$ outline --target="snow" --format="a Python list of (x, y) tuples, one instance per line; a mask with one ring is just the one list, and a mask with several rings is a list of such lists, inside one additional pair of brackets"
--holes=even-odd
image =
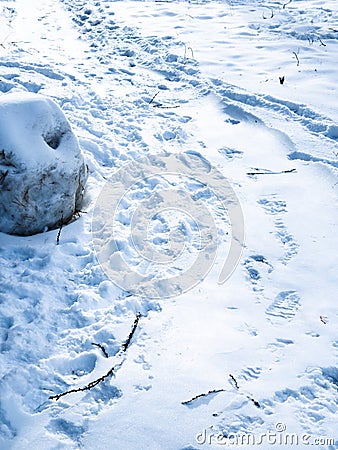
[(70, 125), (58, 105), (48, 98), (35, 93), (18, 92), (4, 94), (0, 99), (0, 151), (1, 179), (0, 210), (1, 214), (0, 229), (4, 233), (23, 235), (31, 235), (68, 222), (81, 207), (86, 176), (86, 169), (82, 153), (79, 147), (78, 141), (71, 129)]
[[(293, 448), (286, 433), (297, 433), (301, 449), (311, 445), (324, 450), (338, 448), (337, 423), (337, 359), (338, 355), (336, 290), (337, 206), (337, 92), (336, 69), (338, 14), (336, 0), (251, 1), (243, 0), (186, 2), (46, 0), (0, 2), (0, 103), (9, 95), (22, 99), (30, 92), (50, 98), (60, 107), (78, 138), (90, 171), (82, 211), (77, 220), (62, 228), (57, 246), (57, 230), (25, 237), (0, 234), (1, 281), (0, 292), (1, 379), (0, 384), (0, 448), (159, 450), (175, 450), (226, 447), (223, 436), (244, 433), (257, 439), (265, 433), (275, 433), (276, 445), (264, 438), (261, 448)], [(198, 167), (212, 167), (232, 188), (243, 211), (245, 236), (238, 265), (224, 284), (218, 283), (235, 229), (211, 186), (202, 186), (198, 179), (188, 179), (180, 172), (168, 176), (160, 171), (142, 179), (135, 170), (136, 183), (124, 191), (114, 222), (120, 256), (137, 276), (148, 274), (149, 261), (136, 251), (145, 248), (164, 258), (172, 249), (185, 251), (178, 267), (171, 267), (169, 276), (185, 273), (184, 265), (196, 259), (200, 236), (194, 219), (195, 205), (177, 201), (176, 213), (158, 213), (147, 228), (133, 224), (134, 242), (129, 230), (134, 211), (166, 190), (180, 190), (203, 205), (216, 222), (218, 252), (209, 273), (204, 273), (199, 283), (181, 295), (141, 296), (134, 282), (111, 278), (98, 261), (93, 234), (102, 217), (96, 213), (99, 201), (112, 179), (133, 182), (133, 177), (123, 177), (138, 158), (150, 161), (184, 153), (195, 156), (186, 173), (200, 174)], [(85, 386), (108, 372), (116, 364), (115, 373), (92, 389), (68, 394), (57, 400), (48, 397)], [(126, 353), (120, 353), (139, 311), (142, 315)], [(24, 145), (20, 154), (28, 162), (31, 154)], [(155, 267), (156, 277), (169, 267)], [(43, 153), (39, 159), (42, 164), (49, 153)], [(149, 212), (158, 212), (153, 201)], [(67, 156), (59, 162), (67, 167)], [(109, 358), (96, 344), (103, 346)]]

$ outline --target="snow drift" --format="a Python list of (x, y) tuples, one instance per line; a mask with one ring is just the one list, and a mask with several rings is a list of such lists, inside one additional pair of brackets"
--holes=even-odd
[(32, 235), (46, 230), (55, 228), (68, 221), (81, 206), (86, 176), (86, 167), (78, 141), (62, 111), (56, 103), (50, 99), (41, 95), (25, 92), (15, 92), (0, 96), (0, 231), (10, 234), (21, 235)]

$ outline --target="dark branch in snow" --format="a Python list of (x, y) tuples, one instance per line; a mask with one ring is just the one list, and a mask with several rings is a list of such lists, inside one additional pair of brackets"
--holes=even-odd
[(137, 313), (132, 329), (126, 341), (122, 346), (122, 351), (125, 352), (128, 348), (130, 344), (139, 322), (141, 315), (140, 313)]
[(292, 2), (292, 0), (290, 0), (284, 4), (283, 3), (283, 7), (281, 8), (285, 9), (286, 6)]
[(194, 401), (200, 398), (206, 397), (212, 394), (215, 394), (221, 392), (225, 392), (225, 389), (216, 389), (214, 390), (210, 390), (206, 393), (203, 393), (195, 396), (189, 400), (181, 402), (182, 405), (188, 405)]
[(93, 388), (103, 381), (107, 378), (111, 376), (116, 369), (120, 367), (123, 363), (123, 359), (122, 361), (114, 366), (105, 374), (99, 378), (93, 381), (86, 385), (87, 386), (72, 389), (56, 395), (50, 396), (49, 399), (55, 400), (57, 401), (62, 397), (69, 394), (89, 390)]
[(180, 107), (180, 105), (166, 106), (161, 105), (163, 104), (158, 104), (153, 106), (155, 108), (167, 109), (178, 108)]
[(155, 99), (159, 93), (161, 91), (157, 91), (159, 92), (156, 92), (154, 96), (153, 96), (149, 102), (149, 105), (152, 104)]
[(253, 398), (248, 396), (247, 398), (251, 401), (252, 401), (254, 405), (258, 408), (261, 408), (261, 406), (258, 401), (257, 401)]
[[(227, 390), (225, 389), (216, 389), (214, 390), (210, 390), (206, 393), (204, 393), (197, 395), (186, 401), (181, 402), (182, 405), (189, 405), (195, 401), (201, 398), (207, 397), (207, 396), (221, 392), (225, 392)], [(247, 395), (242, 393), (239, 395), (245, 395), (246, 398), (252, 402), (257, 408), (261, 408), (261, 406), (259, 402), (249, 395)], [(233, 375), (229, 373), (229, 377), (231, 381), (231, 384), (239, 391), (239, 387), (237, 381)]]
[(294, 52), (292, 53), (294, 54), (297, 61), (297, 66), (301, 65), (300, 64), (299, 58), (298, 57), (298, 53)]
[(232, 380), (233, 384), (238, 391), (239, 387), (237, 381), (233, 375), (231, 374), (229, 374), (229, 378)]
[[(110, 368), (108, 372), (97, 379), (93, 381), (82, 387), (76, 388), (71, 389), (62, 393), (50, 396), (49, 399), (58, 401), (62, 397), (69, 394), (73, 393), (86, 391), (91, 389), (98, 385), (101, 382), (113, 375), (114, 371), (121, 367), (125, 359), (123, 359)], [(121, 349), (117, 356), (120, 356), (124, 354), (130, 345), (132, 339), (138, 325), (141, 315), (140, 313), (137, 313), (132, 329), (125, 343), (121, 347)], [(97, 343), (92, 345), (98, 345)]]
[(9, 172), (7, 169), (5, 172), (1, 173), (0, 178), (0, 185), (2, 185)]
[(282, 171), (275, 172), (271, 171), (258, 171), (258, 170), (255, 172), (247, 172), (247, 175), (251, 175), (249, 176), (256, 175), (267, 175), (280, 174), (291, 173), (295, 173), (296, 171), (296, 169), (295, 168), (291, 169)]
[[(181, 402), (182, 405), (189, 405), (194, 402), (194, 401), (207, 396), (221, 392), (225, 392), (227, 390), (225, 389), (217, 389), (213, 390), (210, 390), (206, 393), (204, 393), (197, 395), (186, 401)], [(229, 374), (230, 382), (230, 383), (235, 389), (239, 391), (239, 386), (237, 381), (235, 377), (231, 374)], [(248, 395), (241, 393), (241, 395), (245, 395), (248, 400), (252, 401), (254, 405), (258, 408), (261, 408), (261, 406), (258, 401), (257, 401), (252, 397)]]
[(320, 321), (325, 324), (329, 323), (328, 322), (328, 318), (326, 316), (320, 315)]
[(186, 60), (187, 56), (188, 50), (190, 50), (192, 59), (194, 59), (194, 54), (193, 50), (191, 46), (188, 46), (188, 48), (185, 44), (185, 50), (184, 57)]
[[(274, 12), (272, 8), (270, 9), (271, 15), (270, 19), (271, 18), (275, 17), (274, 16)], [(263, 19), (267, 19), (268, 18), (264, 15), (264, 11), (263, 13)]]
[(64, 223), (63, 222), (63, 218), (62, 216), (61, 223), (60, 228), (59, 228), (56, 240), (56, 245), (59, 245), (60, 241), (61, 233)]
[(96, 343), (90, 343), (94, 346), (96, 346), (101, 349), (102, 352), (106, 358), (109, 358), (109, 356), (106, 350), (103, 345)]
[[(156, 104), (151, 105), (155, 108), (159, 108), (166, 109), (176, 108), (180, 107), (180, 105), (166, 106), (161, 103), (157, 102), (156, 103)], [(157, 91), (159, 92), (156, 92), (154, 96), (153, 96), (149, 102), (149, 106), (150, 105), (152, 104), (159, 93), (161, 91)]]

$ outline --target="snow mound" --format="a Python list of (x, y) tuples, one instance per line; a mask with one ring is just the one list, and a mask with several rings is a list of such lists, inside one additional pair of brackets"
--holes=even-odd
[(76, 211), (80, 209), (87, 175), (87, 171), (83, 156), (78, 141), (71, 128), (69, 123), (58, 105), (49, 98), (36, 94), (25, 92), (16, 92), (2, 95), (0, 99), (0, 231), (10, 234), (21, 235), (32, 235), (46, 230), (55, 228), (69, 221)]

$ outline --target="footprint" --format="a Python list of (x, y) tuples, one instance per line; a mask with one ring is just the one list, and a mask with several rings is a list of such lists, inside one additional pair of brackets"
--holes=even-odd
[(217, 426), (218, 430), (225, 437), (232, 437), (236, 435), (244, 434), (246, 435), (251, 434), (255, 434), (261, 425), (263, 425), (264, 421), (261, 417), (257, 416), (252, 416), (241, 414), (231, 415), (231, 419), (227, 418), (221, 421)]
[(329, 381), (332, 384), (338, 388), (338, 368), (336, 367), (329, 367), (325, 368), (321, 368), (323, 377)]
[(300, 300), (299, 296), (297, 292), (293, 290), (285, 291), (279, 293), (272, 304), (266, 309), (266, 314), (275, 319), (270, 319), (271, 321), (275, 321), (279, 319), (287, 320), (291, 320), (295, 315), (300, 305)]
[(276, 354), (276, 361), (280, 361), (281, 356), (283, 355), (283, 359), (285, 356), (285, 352), (281, 352), (283, 348), (284, 348), (288, 345), (290, 345), (294, 344), (294, 341), (290, 339), (279, 338), (275, 338), (275, 340), (267, 345), (267, 350), (268, 348), (271, 352)]
[(257, 255), (250, 255), (244, 262), (244, 266), (246, 270), (254, 291), (259, 292), (263, 292), (263, 287), (259, 286), (260, 280), (267, 277), (267, 275), (273, 271), (273, 267), (263, 255), (255, 254)]
[(47, 363), (49, 365), (62, 376), (73, 375), (77, 377), (83, 376), (89, 374), (95, 369), (97, 358), (96, 354), (92, 353), (84, 353), (74, 358), (59, 356), (50, 359)]
[(274, 400), (279, 403), (284, 403), (290, 399), (288, 398), (292, 398), (298, 400), (300, 399), (300, 393), (294, 390), (287, 388), (284, 389), (280, 391), (276, 391), (274, 396)]
[(1, 449), (1, 441), (2, 439), (7, 441), (7, 440), (16, 438), (17, 432), (10, 422), (7, 418), (4, 410), (3, 410), (0, 405), (0, 425), (1, 423), (0, 430), (0, 447)]
[(56, 419), (52, 419), (46, 428), (52, 433), (61, 434), (78, 443), (79, 443), (84, 434), (88, 428), (86, 422), (81, 425), (77, 425), (72, 422), (62, 418), (58, 418)]
[(280, 223), (276, 225), (279, 229), (276, 234), (276, 236), (280, 241), (282, 243), (286, 250), (283, 258), (281, 258), (281, 263), (285, 264), (294, 256), (298, 253), (299, 244), (295, 241), (293, 236), (288, 232), (285, 226), (281, 223)]
[[(299, 245), (295, 240), (293, 236), (289, 233), (283, 221), (280, 217), (276, 217), (274, 224), (276, 228), (276, 237), (281, 243), (285, 249), (284, 256), (280, 259), (283, 264), (286, 264), (291, 258), (297, 254)], [(287, 212), (287, 206), (285, 201), (266, 198), (262, 198), (258, 202), (263, 208), (267, 214), (275, 216), (282, 214)]]
[(297, 419), (304, 430), (313, 433), (313, 426), (317, 424), (318, 428), (331, 414), (333, 421), (337, 412), (337, 404), (336, 395), (338, 384), (338, 369), (335, 367), (326, 367), (324, 368), (317, 367), (309, 369), (305, 375), (307, 378), (308, 384), (301, 386), (298, 390), (285, 388), (274, 393), (272, 400), (264, 400), (265, 405), (273, 406), (274, 402), (281, 403), (292, 402), (292, 404), (299, 403), (297, 410)]
[(279, 200), (271, 200), (267, 198), (263, 198), (263, 199), (258, 200), (258, 204), (260, 204), (268, 214), (274, 215), (287, 212), (287, 206), (285, 201)]
[(9, 317), (0, 315), (0, 351), (1, 353), (7, 350), (7, 346), (6, 342), (9, 336), (9, 332), (10, 328), (14, 325), (14, 321), (13, 317)]
[(260, 367), (247, 367), (247, 368), (242, 370), (241, 375), (240, 373), (239, 378), (245, 380), (245, 381), (249, 381), (252, 379), (258, 379), (262, 371), (262, 368)]
[(288, 159), (293, 160), (299, 160), (307, 162), (317, 162), (327, 164), (332, 166), (336, 168), (338, 168), (338, 162), (330, 159), (313, 156), (309, 154), (302, 152), (294, 151), (296, 152), (293, 152), (288, 155)]
[(235, 159), (233, 158), (238, 158), (242, 157), (243, 153), (242, 151), (232, 148), (227, 147), (223, 147), (218, 150), (218, 151), (221, 155), (230, 160)]
[(109, 379), (100, 383), (98, 386), (93, 389), (89, 391), (88, 396), (96, 402), (101, 402), (99, 403), (107, 404), (113, 401), (114, 400), (122, 397), (122, 391), (118, 388), (116, 386), (110, 385), (110, 381)]

